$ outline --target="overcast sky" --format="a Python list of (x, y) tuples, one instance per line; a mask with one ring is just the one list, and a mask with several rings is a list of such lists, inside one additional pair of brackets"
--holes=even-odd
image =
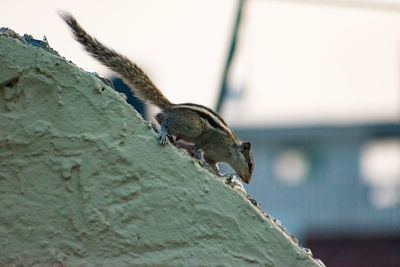
[[(243, 126), (256, 126), (304, 124), (354, 123), (400, 121), (400, 5), (396, 2), (350, 1), (350, 7), (343, 6), (344, 1), (321, 1), (324, 5), (314, 5), (315, 1), (281, 1), (253, 0), (248, 2), (245, 10), (239, 46), (232, 78), (233, 93), (239, 93), (240, 97), (231, 99), (222, 111), (223, 115), (230, 123)], [(162, 91), (174, 102), (192, 102), (214, 107), (217, 97), (237, 2), (230, 0), (210, 0), (82, 1), (57, 1), (53, 0), (29, 1), (2, 0), (0, 12), (0, 26), (11, 28), (20, 34), (29, 33), (40, 40), (45, 34), (50, 45), (62, 55), (84, 69), (90, 71), (95, 71), (104, 76), (111, 75), (108, 71), (83, 52), (57, 14), (57, 9), (67, 10), (74, 14), (84, 28), (106, 44), (126, 55), (143, 67)]]

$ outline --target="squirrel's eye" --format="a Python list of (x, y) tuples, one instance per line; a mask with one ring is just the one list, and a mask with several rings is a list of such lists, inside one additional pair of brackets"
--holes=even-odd
[(249, 169), (251, 169), (253, 165), (252, 162), (249, 161), (248, 164)]

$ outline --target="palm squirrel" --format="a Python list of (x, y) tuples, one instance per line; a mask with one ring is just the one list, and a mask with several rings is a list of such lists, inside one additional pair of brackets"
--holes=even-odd
[(204, 160), (218, 172), (217, 162), (226, 162), (233, 168), (241, 179), (246, 183), (250, 182), (254, 164), (251, 151), (251, 146), (250, 142), (244, 142), (239, 139), (233, 131), (217, 113), (210, 109), (201, 105), (188, 103), (180, 104), (174, 104), (169, 101), (153, 83), (143, 70), (126, 57), (107, 47), (87, 33), (85, 31), (71, 14), (60, 11), (60, 15), (71, 29), (75, 38), (85, 49), (90, 54), (106, 66), (120, 75), (123, 79), (130, 87), (136, 96), (143, 101), (152, 103), (160, 108), (161, 112), (157, 114), (155, 118), (160, 125), (159, 139), (161, 144), (165, 145), (168, 135), (173, 135), (178, 140), (193, 144), (192, 152), (202, 151)]

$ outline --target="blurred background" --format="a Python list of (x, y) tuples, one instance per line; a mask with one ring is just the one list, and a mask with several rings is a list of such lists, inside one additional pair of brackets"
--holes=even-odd
[[(139, 64), (172, 102), (193, 102), (217, 109), (242, 139), (251, 141), (255, 160), (255, 170), (251, 184), (246, 186), (247, 192), (261, 203), (263, 209), (281, 222), (284, 227), (298, 238), (301, 245), (307, 247), (328, 266), (400, 266), (400, 0), (383, 1), (373, 0), (218, 0), (77, 1), (46, 0), (36, 1), (1, 0), (0, 27), (8, 27), (21, 34), (28, 33), (41, 40), (45, 34), (51, 46), (67, 59), (86, 70), (111, 78), (115, 76), (83, 52), (57, 14), (58, 9), (70, 11), (87, 31), (109, 46), (131, 58)], [(141, 106), (139, 110), (149, 119), (155, 111)], [(123, 85), (116, 79), (115, 86), (123, 91)]]

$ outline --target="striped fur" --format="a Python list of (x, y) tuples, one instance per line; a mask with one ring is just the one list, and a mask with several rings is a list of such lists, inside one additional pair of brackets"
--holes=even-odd
[(180, 108), (185, 109), (185, 108), (196, 111), (198, 115), (202, 117), (207, 120), (210, 125), (225, 132), (226, 132), (233, 137), (237, 137), (234, 133), (229, 127), (220, 115), (211, 109), (207, 107), (201, 105), (190, 103), (182, 103), (184, 104), (174, 105), (174, 108)]
[(235, 135), (220, 115), (211, 109), (201, 105), (189, 103), (179, 104), (172, 104), (153, 83), (139, 66), (114, 50), (107, 47), (99, 41), (89, 35), (78, 23), (72, 15), (64, 12), (60, 12), (60, 15), (71, 29), (75, 38), (85, 49), (88, 52), (102, 63), (121, 75), (124, 80), (132, 89), (137, 97), (139, 97), (142, 101), (149, 102), (165, 110), (172, 108), (187, 108), (196, 111), (199, 115), (205, 119), (214, 127), (228, 133), (232, 136), (236, 136)]

